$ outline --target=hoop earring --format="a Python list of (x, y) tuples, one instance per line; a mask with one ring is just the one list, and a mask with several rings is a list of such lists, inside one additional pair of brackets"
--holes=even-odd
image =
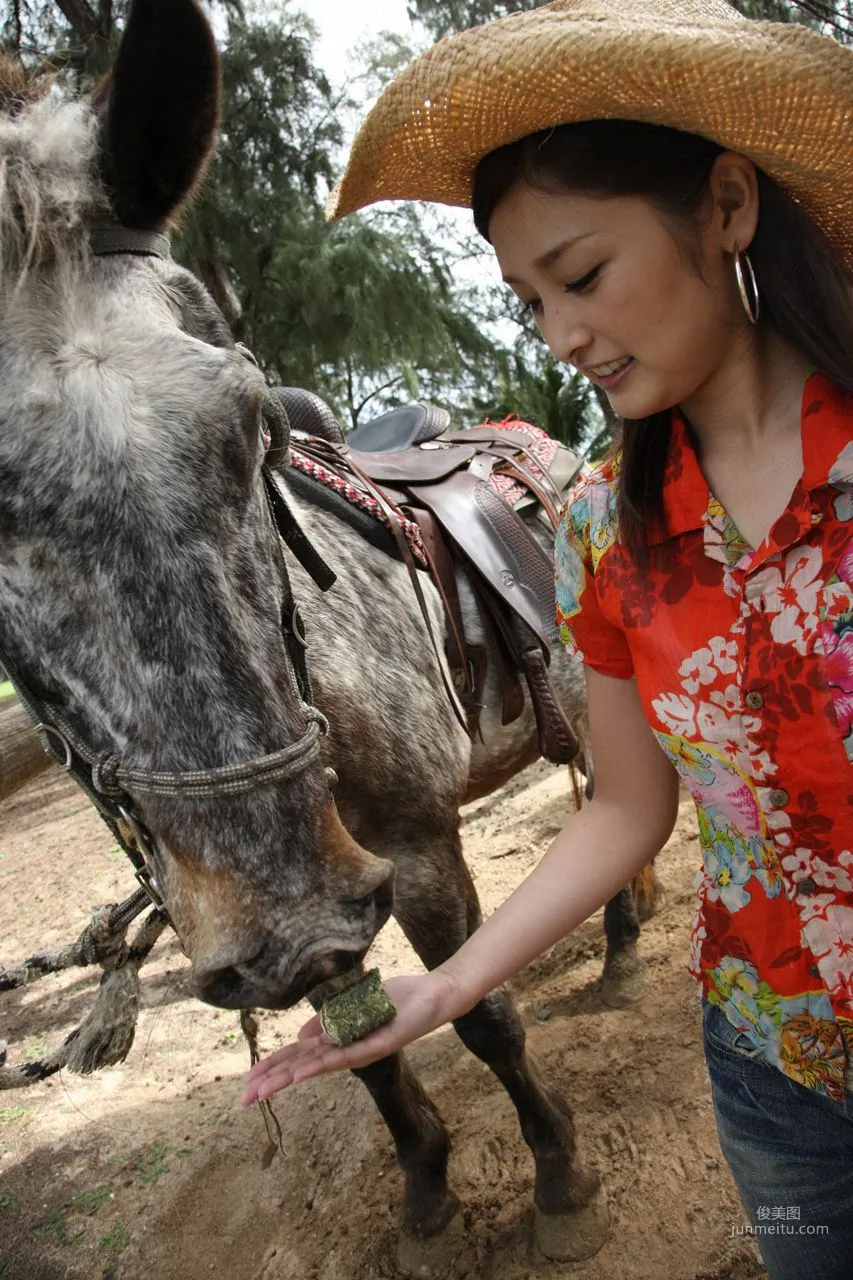
[[(748, 255), (745, 251), (741, 252), (737, 244), (734, 246), (734, 267), (738, 289), (744, 310), (751, 324), (756, 326), (760, 313), (760, 297), (757, 279), (752, 265)], [(746, 275), (744, 271), (744, 263), (746, 268)], [(749, 288), (747, 288), (747, 278), (749, 283)]]

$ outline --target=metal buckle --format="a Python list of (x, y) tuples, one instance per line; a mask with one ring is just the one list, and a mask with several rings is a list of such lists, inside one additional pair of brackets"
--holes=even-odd
[(165, 902), (147, 865), (137, 869), (134, 873), (135, 878), (154, 906), (159, 907), (165, 906)]
[(135, 878), (155, 906), (164, 906), (165, 902), (149, 865), (151, 854), (151, 838), (150, 834), (135, 815), (130, 812), (126, 807), (119, 804), (117, 808), (122, 820), (125, 824), (145, 865), (135, 870)]
[(304, 631), (304, 626), (299, 609), (298, 604), (294, 601), (290, 622), (290, 631), (296, 641), (302, 648), (307, 650), (309, 646)]
[(41, 734), (51, 735), (59, 741), (64, 749), (65, 753), (65, 761), (61, 762), (54, 756), (52, 752), (48, 752), (63, 771), (69, 771), (73, 762), (73, 752), (70, 744), (63, 734), (52, 725), (41, 722), (35, 725), (35, 732)]

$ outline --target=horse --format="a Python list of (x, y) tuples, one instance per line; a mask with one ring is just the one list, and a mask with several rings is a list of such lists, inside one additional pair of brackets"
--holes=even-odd
[[(486, 687), (478, 737), (473, 741), (452, 710), (405, 566), (273, 474), (273, 491), (286, 496), (298, 525), (338, 577), (328, 593), (284, 546), (270, 510), (272, 463), (287, 459), (287, 422), (261, 372), (238, 346), (203, 285), (169, 257), (164, 236), (201, 181), (217, 136), (218, 57), (209, 25), (196, 0), (134, 0), (111, 74), (89, 101), (64, 101), (36, 90), (11, 63), (0, 71), (0, 658), (43, 721), (43, 734), (111, 821), (120, 815), (137, 837), (145, 884), (162, 900), (190, 965), (190, 984), (198, 998), (220, 1006), (285, 1008), (358, 970), (373, 938), (392, 912), (426, 967), (438, 965), (479, 925), (481, 908), (461, 851), (459, 805), (496, 788), (539, 755), (532, 710), (503, 726), (492, 675)], [(608, 1229), (597, 1176), (579, 1159), (570, 1107), (541, 1077), (525, 1046), (525, 1029), (506, 991), (498, 989), (455, 1023), (460, 1039), (493, 1070), (512, 1098), (535, 1163), (536, 1238), (549, 1257), (582, 1259), (598, 1250)], [(391, 1131), (405, 1180), (399, 1264), (412, 1275), (441, 1274), (460, 1211), (447, 1179), (448, 1141), (443, 1122), (402, 1054), (358, 1072)], [(612, 985), (636, 975), (637, 912), (627, 888), (606, 914)], [(565, 654), (555, 653), (551, 678), (587, 752), (582, 671)], [(448, 626), (439, 594), (427, 579), (421, 586), (432, 631), (443, 636)]]

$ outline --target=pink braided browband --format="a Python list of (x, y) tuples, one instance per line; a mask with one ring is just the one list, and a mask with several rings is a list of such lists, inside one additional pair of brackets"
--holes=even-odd
[[(389, 519), (374, 497), (343, 477), (299, 451), (298, 444), (293, 442), (291, 465), (317, 482), (336, 493), (349, 503), (387, 526)], [(540, 428), (509, 416), (498, 424), (488, 420), (478, 425), (490, 427), (495, 430), (523, 431), (530, 439), (530, 449), (537, 463), (528, 462), (530, 469), (534, 474), (545, 475), (558, 449), (558, 443)], [(388, 502), (399, 518), (400, 526), (413, 555), (422, 566), (427, 567), (428, 560), (417, 524), (407, 518), (399, 508)], [(493, 472), (490, 477), (490, 483), (498, 494), (511, 506), (528, 491), (514, 477)]]

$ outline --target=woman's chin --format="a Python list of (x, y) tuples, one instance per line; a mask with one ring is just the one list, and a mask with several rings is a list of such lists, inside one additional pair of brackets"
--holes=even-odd
[(612, 411), (624, 420), (639, 420), (648, 418), (658, 413), (670, 411), (679, 402), (663, 394), (656, 395), (642, 392), (637, 388), (627, 388), (623, 389), (615, 389), (607, 394)]

